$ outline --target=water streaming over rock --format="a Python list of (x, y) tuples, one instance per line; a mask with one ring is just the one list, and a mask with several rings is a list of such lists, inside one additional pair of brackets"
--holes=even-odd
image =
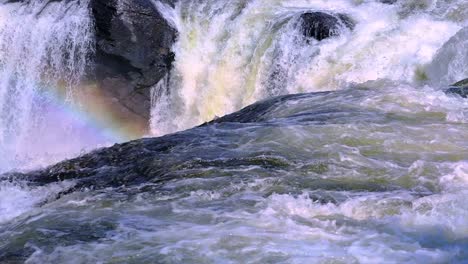
[[(153, 104), (151, 126), (155, 135), (178, 131), (220, 117), (205, 125), (157, 138), (147, 138), (96, 151), (40, 171), (5, 175), (9, 180), (0, 181), (0, 262), (53, 263), (452, 263), (465, 263), (468, 256), (468, 207), (468, 100), (443, 93), (443, 87), (467, 76), (466, 29), (468, 25), (468, 4), (463, 0), (407, 0), (391, 4), (370, 0), (181, 0), (172, 7), (154, 0), (154, 4), (180, 33), (172, 51), (177, 55), (173, 70), (152, 91)], [(304, 37), (300, 17), (306, 12), (322, 12), (336, 16), (344, 14), (353, 20), (354, 26), (341, 25), (336, 35), (319, 41)], [(73, 17), (54, 17), (52, 10), (65, 7), (88, 12), (72, 1), (54, 4), (49, 16), (72, 23)], [(57, 72), (69, 78), (71, 85), (82, 73), (80, 67)], [(84, 23), (59, 35), (68, 40)], [(50, 67), (67, 64), (69, 54), (55, 53), (64, 57)], [(39, 71), (39, 84), (46, 78), (48, 66)], [(227, 116), (223, 116), (261, 99), (267, 99)], [(43, 43), (49, 50), (63, 42)], [(33, 120), (35, 111), (28, 111), (24, 117)], [(2, 28), (8, 28), (10, 22), (1, 20)], [(49, 57), (40, 65), (50, 65)]]
[[(285, 0), (279, 1), (262, 0), (246, 1), (187, 1), (181, 0), (174, 9), (158, 4), (160, 10), (180, 32), (178, 41), (175, 45), (176, 61), (170, 80), (170, 92), (167, 96), (168, 103), (161, 106), (155, 101), (153, 118), (164, 121), (153, 125), (153, 132), (159, 135), (190, 127), (234, 111), (255, 101), (275, 95), (340, 89), (348, 83), (357, 83), (384, 78), (404, 82), (413, 82), (421, 80), (421, 73), (439, 48), (467, 22), (463, 13), (467, 6), (463, 1), (425, 1), (404, 1), (399, 4), (390, 5), (372, 1), (352, 1), (348, 0), (330, 1)], [(344, 30), (340, 36), (320, 41), (308, 40), (300, 34), (301, 29), (298, 20), (301, 14), (312, 11), (347, 14), (356, 24), (354, 31)], [(453, 48), (462, 54), (464, 49), (460, 44)]]

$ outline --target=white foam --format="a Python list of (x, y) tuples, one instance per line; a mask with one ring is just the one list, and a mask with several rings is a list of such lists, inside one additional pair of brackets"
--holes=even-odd
[(29, 187), (25, 184), (2, 182), (0, 182), (0, 225), (32, 210), (37, 206), (48, 201), (49, 199), (53, 199), (59, 192), (71, 187), (74, 184), (70, 182), (65, 182), (38, 187)]
[[(211, 0), (195, 5), (180, 1), (173, 10), (168, 6), (158, 5), (161, 11), (177, 28), (180, 33), (179, 38), (173, 49), (177, 55), (169, 85), (171, 92), (162, 102), (153, 99), (153, 119), (158, 121), (152, 132), (158, 135), (181, 130), (237, 110), (246, 105), (272, 95), (342, 89), (349, 82), (360, 83), (383, 78), (412, 83), (421, 81), (424, 65), (430, 62), (440, 47), (462, 27), (457, 22), (438, 19), (432, 12), (446, 10), (436, 5), (425, 5), (404, 15), (400, 14), (413, 5), (389, 5), (368, 1), (361, 3), (346, 0), (328, 1), (287, 0), (281, 1), (254, 0), (247, 3)], [(341, 12), (349, 15), (358, 23), (353, 32), (344, 32), (341, 37), (331, 38), (320, 43), (308, 44), (302, 40), (292, 18), (308, 10), (319, 10), (329, 12)], [(271, 78), (276, 74), (275, 89), (271, 88)]]

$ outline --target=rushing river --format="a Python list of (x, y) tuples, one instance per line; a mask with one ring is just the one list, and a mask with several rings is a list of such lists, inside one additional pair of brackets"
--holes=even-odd
[[(76, 161), (60, 167), (84, 174), (64, 181), (31, 184), (22, 178), (0, 181), (0, 263), (55, 263), (467, 263), (468, 253), (468, 99), (443, 93), (443, 87), (468, 77), (468, 2), (461, 0), (406, 0), (392, 5), (369, 0), (204, 0), (181, 0), (173, 7), (153, 1), (157, 8), (180, 33), (173, 49), (177, 57), (171, 75), (153, 88), (152, 133), (162, 135), (180, 131), (231, 113), (259, 100), (264, 100), (243, 110), (198, 127), (157, 138), (149, 138), (82, 156), (88, 162)], [(0, 155), (21, 157), (0, 160), (0, 171), (21, 170), (76, 155), (78, 150), (120, 140), (106, 135), (79, 138), (72, 147), (52, 153), (53, 158), (43, 161), (42, 149), (52, 142), (48, 131), (54, 110), (34, 103), (45, 101), (34, 96), (45, 78), (52, 87), (63, 81), (43, 76), (69, 65), (60, 75), (69, 77), (63, 86), (72, 95), (83, 69), (92, 40), (73, 35), (89, 36), (88, 10), (75, 1), (53, 3), (48, 13), (38, 15), (34, 7), (19, 11), (16, 4), (0, 4)], [(355, 28), (320, 42), (305, 40), (299, 33), (297, 16), (309, 10), (348, 14), (356, 23)], [(52, 131), (64, 138), (94, 133), (80, 118)], [(66, 9), (76, 16), (53, 17), (61, 8)], [(73, 59), (63, 48), (75, 50), (79, 56)], [(38, 116), (40, 109), (51, 114)], [(108, 155), (107, 164), (98, 165)], [(28, 146), (33, 146), (34, 153), (28, 153)]]

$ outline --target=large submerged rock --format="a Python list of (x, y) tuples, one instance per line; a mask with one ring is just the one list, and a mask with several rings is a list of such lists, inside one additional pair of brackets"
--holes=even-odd
[[(157, 185), (172, 180), (180, 178), (200, 177), (206, 168), (222, 171), (247, 166), (256, 166), (273, 170), (293, 169), (290, 162), (282, 158), (281, 152), (271, 151), (266, 152), (256, 151), (249, 153), (239, 151), (238, 147), (245, 139), (243, 129), (250, 128), (254, 131), (264, 126), (288, 126), (293, 123), (315, 125), (348, 123), (358, 119), (363, 122), (378, 123), (385, 121), (385, 116), (377, 112), (366, 112), (361, 110), (359, 105), (353, 106), (344, 105), (336, 106), (338, 98), (344, 96), (348, 98), (364, 98), (368, 91), (364, 90), (350, 90), (341, 92), (324, 92), (304, 94), (297, 94), (281, 96), (258, 102), (239, 111), (198, 127), (177, 133), (157, 138), (145, 138), (94, 151), (88, 154), (58, 164), (45, 169), (26, 173), (12, 173), (0, 177), (0, 179), (15, 181), (26, 181), (29, 186), (40, 186), (72, 179), (75, 185), (66, 190), (62, 194), (68, 193), (85, 188), (101, 189), (111, 187), (117, 188), (122, 187), (126, 188), (143, 184)], [(293, 109), (285, 112), (285, 107), (298, 104), (308, 106), (304, 108)]]

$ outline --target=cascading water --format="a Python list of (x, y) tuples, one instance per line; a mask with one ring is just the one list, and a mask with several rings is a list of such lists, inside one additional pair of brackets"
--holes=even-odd
[[(448, 263), (465, 263), (468, 256), (468, 161), (468, 100), (442, 92), (445, 86), (468, 76), (467, 48), (468, 2), (464, 0), (409, 0), (405, 1), (349, 0), (180, 0), (174, 7), (152, 0), (156, 7), (178, 31), (173, 69), (152, 91), (153, 104), (151, 126), (154, 134), (159, 135), (181, 130), (237, 110), (253, 102), (277, 95), (292, 94), (263, 101), (206, 125), (158, 138), (147, 138), (100, 150), (37, 172), (9, 174), (13, 180), (0, 181), (0, 262), (53, 263)], [(51, 126), (41, 118), (44, 86), (64, 86), (72, 98), (75, 82), (82, 76), (86, 53), (90, 44), (87, 9), (75, 1), (52, 2), (48, 5), (0, 6), (4, 19), (0, 20), (0, 50), (1, 76), (9, 85), (0, 87), (1, 123), (10, 125), (0, 127), (3, 143), (13, 152), (24, 153), (33, 129)], [(335, 36), (319, 41), (303, 37), (300, 14), (315, 11), (349, 16), (354, 22), (353, 30), (342, 25)], [(21, 28), (18, 42), (7, 32)], [(297, 94), (318, 91), (332, 92)], [(23, 92), (26, 97), (16, 101)]]
[(58, 160), (77, 153), (86, 146), (96, 146), (99, 140), (94, 140), (93, 131), (87, 132), (83, 121), (69, 113), (71, 109), (80, 107), (74, 99), (78, 84), (85, 73), (93, 47), (93, 26), (88, 7), (88, 1), (52, 1), (40, 0), (23, 3), (8, 3), (0, 5), (0, 157), (0, 172), (14, 168), (18, 169), (32, 164), (39, 165), (41, 160), (49, 162)]
[[(330, 1), (285, 0), (281, 1), (260, 0), (248, 1), (192, 1), (182, 0), (177, 3), (175, 9), (157, 3), (159, 9), (180, 33), (178, 42), (174, 46), (176, 57), (175, 68), (172, 73), (169, 94), (163, 94), (166, 98), (154, 102), (152, 130), (156, 134), (163, 134), (190, 127), (234, 111), (258, 100), (274, 95), (340, 89), (348, 83), (357, 83), (384, 78), (397, 81), (408, 82), (420, 81), (424, 66), (430, 62), (438, 49), (466, 23), (466, 18), (463, 14), (467, 4), (463, 1), (405, 1), (397, 5), (391, 5), (370, 1), (352, 1), (348, 0)], [(340, 36), (317, 42), (306, 41), (299, 32), (298, 17), (306, 11), (318, 11), (348, 14), (356, 23), (354, 32), (343, 32)], [(463, 52), (463, 47), (459, 47), (458, 52)], [(170, 103), (158, 104), (162, 100)]]

